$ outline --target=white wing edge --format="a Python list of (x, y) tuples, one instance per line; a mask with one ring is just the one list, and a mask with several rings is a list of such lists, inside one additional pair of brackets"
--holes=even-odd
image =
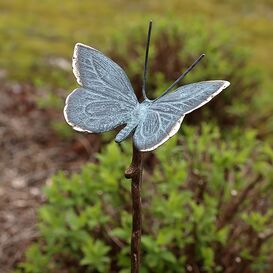
[(80, 46), (90, 49), (99, 53), (103, 55), (104, 55), (103, 53), (96, 49), (81, 43), (76, 43), (74, 47), (74, 49), (72, 59), (72, 68), (74, 76), (75, 76), (78, 83), (78, 84), (82, 86), (82, 83), (79, 76), (78, 69), (76, 67), (76, 62), (78, 58), (78, 47)]
[[(229, 86), (230, 84), (230, 82), (229, 81), (221, 80), (219, 80), (223, 82), (223, 85), (216, 91), (210, 96), (200, 104), (196, 107), (192, 109), (185, 113), (183, 114), (185, 115), (201, 107), (207, 103), (211, 100), (223, 90)], [(209, 82), (214, 82), (214, 80), (210, 80), (212, 81), (206, 81)]]
[(178, 131), (185, 116), (184, 114), (175, 124), (173, 127), (164, 139), (154, 146), (150, 148), (146, 149), (139, 150), (142, 152), (148, 152), (154, 150), (158, 147), (162, 145), (164, 143), (169, 139), (175, 135)]
[[(96, 51), (102, 54), (101, 52), (96, 49), (81, 43), (76, 43), (74, 47), (74, 49), (72, 59), (72, 67), (73, 73), (76, 78), (77, 82), (81, 87), (82, 85), (82, 83), (79, 75), (78, 70), (76, 67), (76, 63), (78, 56), (78, 47), (80, 46), (88, 48), (94, 51)], [(66, 122), (75, 130), (80, 132), (84, 132), (93, 133), (92, 131), (86, 130), (83, 129), (74, 124), (70, 121), (69, 120), (67, 114), (67, 110), (69, 97), (73, 94), (76, 89), (70, 93), (67, 97), (65, 103), (64, 111), (63, 111)]]
[(63, 111), (66, 122), (71, 126), (72, 126), (73, 129), (80, 132), (85, 132), (92, 133), (94, 132), (84, 129), (83, 129), (79, 127), (70, 121), (67, 115), (68, 102), (69, 98), (77, 89), (76, 89), (70, 93), (67, 97), (65, 103), (64, 111)]

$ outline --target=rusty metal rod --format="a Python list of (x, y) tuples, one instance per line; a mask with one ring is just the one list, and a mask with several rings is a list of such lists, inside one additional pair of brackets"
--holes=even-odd
[(131, 179), (131, 184), (132, 206), (132, 223), (131, 246), (131, 273), (139, 273), (140, 267), (140, 260), (141, 238), (142, 219), (141, 210), (141, 192), (142, 176), (143, 168), (142, 157), (142, 153), (135, 148), (133, 143), (133, 153), (131, 165), (129, 167), (125, 172), (125, 176), (127, 179)]

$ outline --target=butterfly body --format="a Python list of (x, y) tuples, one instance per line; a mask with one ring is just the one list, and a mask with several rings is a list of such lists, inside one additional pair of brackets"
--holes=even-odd
[(124, 128), (116, 135), (115, 140), (118, 143), (122, 142), (124, 140), (130, 136), (134, 130), (138, 125), (139, 121), (138, 121), (137, 117), (132, 117), (128, 122)]
[(72, 61), (73, 71), (81, 87), (77, 88), (67, 97), (64, 112), (65, 119), (75, 130), (93, 133), (100, 133), (108, 131), (118, 127), (118, 126), (125, 125), (115, 138), (116, 142), (121, 142), (132, 134), (134, 143), (138, 150), (143, 151), (149, 151), (153, 150), (162, 144), (176, 133), (179, 129), (185, 115), (205, 104), (229, 85), (229, 82), (220, 80), (210, 81), (205, 81), (182, 86), (170, 94), (165, 94), (154, 100), (146, 98), (140, 103), (137, 98), (129, 80), (122, 68), (115, 63), (98, 50), (82, 44), (76, 44)]
[(145, 116), (152, 101), (148, 99), (145, 99), (144, 101), (136, 105), (135, 109), (132, 112), (129, 120), (125, 127), (118, 133), (115, 139), (115, 141), (119, 143), (121, 142), (131, 135), (140, 122), (145, 119)]

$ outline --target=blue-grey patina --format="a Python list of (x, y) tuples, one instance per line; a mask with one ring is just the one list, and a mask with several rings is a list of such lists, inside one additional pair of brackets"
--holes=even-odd
[(126, 125), (117, 135), (115, 139), (118, 143), (122, 141), (132, 134), (134, 143), (138, 150), (143, 151), (149, 151), (153, 150), (162, 144), (175, 134), (179, 129), (185, 115), (205, 104), (229, 85), (228, 81), (219, 80), (198, 82), (180, 87), (175, 91), (169, 94), (165, 94), (154, 100), (148, 100), (145, 94), (145, 100), (139, 103), (129, 80), (122, 68), (102, 53), (95, 49), (82, 44), (76, 44), (73, 57), (73, 70), (78, 82), (81, 86), (73, 91), (67, 98), (64, 113), (66, 120), (75, 130), (93, 133), (102, 133), (113, 129), (121, 125)]

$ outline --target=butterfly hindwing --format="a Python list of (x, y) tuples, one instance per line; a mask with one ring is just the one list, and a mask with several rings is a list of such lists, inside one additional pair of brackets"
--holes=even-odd
[(184, 117), (184, 115), (180, 115), (175, 113), (169, 113), (164, 111), (154, 110), (151, 107), (147, 112), (144, 118), (139, 123), (134, 133), (133, 138), (134, 143), (138, 150), (143, 151), (150, 151), (155, 149), (166, 141), (176, 133), (180, 127)]
[(134, 133), (134, 142), (137, 148), (142, 151), (149, 151), (153, 150), (162, 144), (175, 134), (179, 129), (185, 115), (186, 114), (200, 107), (209, 101), (230, 84), (226, 81), (215, 80), (217, 81), (207, 81), (190, 84), (180, 87), (175, 91), (158, 99), (151, 103), (144, 118), (140, 122)]
[(130, 82), (123, 69), (102, 53), (97, 50), (82, 44), (76, 44), (73, 57), (73, 70), (78, 82), (82, 87), (75, 90), (68, 96), (64, 112), (67, 122), (77, 130), (99, 133), (107, 131), (127, 122), (133, 109), (137, 106), (138, 102)]

